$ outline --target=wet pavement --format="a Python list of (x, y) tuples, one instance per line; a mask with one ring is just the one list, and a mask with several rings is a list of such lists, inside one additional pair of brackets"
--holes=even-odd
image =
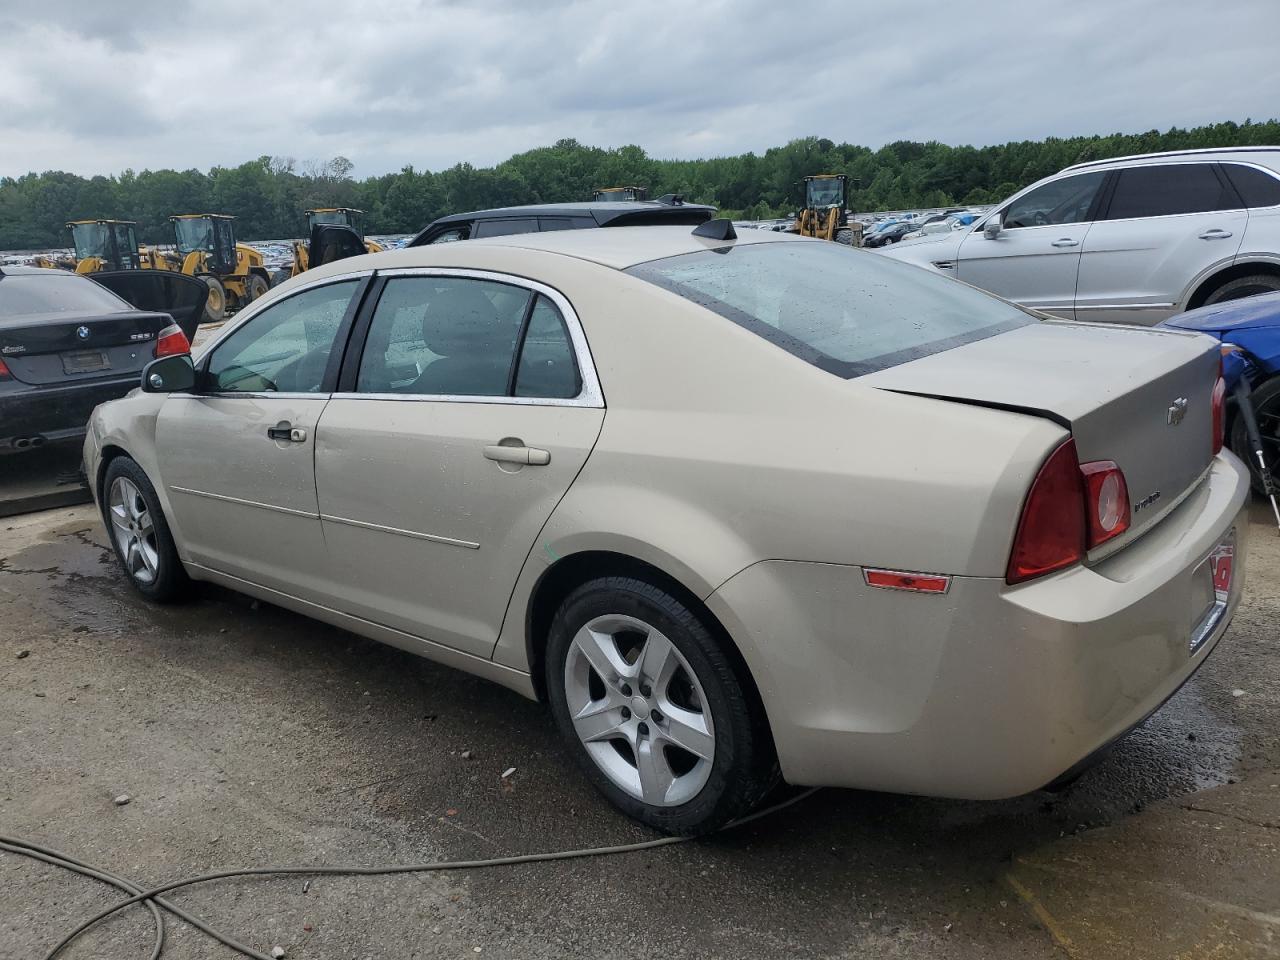
[[(378, 878), (256, 879), (209, 883), (173, 897), (180, 905), (265, 952), (280, 944), (291, 958), (456, 957), (670, 957), (1280, 958), (1280, 540), (1258, 507), (1247, 596), (1229, 633), (1197, 676), (1166, 707), (1067, 791), (983, 804), (826, 789), (769, 818), (706, 840), (623, 856), (475, 872)], [(617, 814), (588, 787), (563, 751), (544, 708), (495, 686), (234, 593), (206, 586), (189, 605), (158, 609), (141, 602), (120, 578), (92, 508), (83, 506), (0, 520), (0, 830), (50, 845), (148, 883), (221, 868), (288, 863), (375, 864), (482, 857), (635, 841), (653, 835)], [(0, 852), (0, 958), (37, 958), (80, 919), (118, 898), (97, 884)], [(149, 916), (137, 909), (102, 926), (69, 957), (145, 958), (152, 938)], [(178, 960), (233, 955), (182, 924), (173, 922), (166, 956)]]

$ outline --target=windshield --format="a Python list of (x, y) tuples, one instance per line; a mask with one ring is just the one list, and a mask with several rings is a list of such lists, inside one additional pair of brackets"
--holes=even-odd
[(807, 206), (814, 208), (841, 206), (843, 202), (841, 183), (838, 179), (832, 179), (810, 180), (807, 185)]
[(856, 377), (1036, 322), (1021, 309), (954, 281), (881, 256), (830, 243), (775, 241), (726, 247), (644, 263), (626, 271), (711, 310), (811, 364), (842, 377)]
[(318, 224), (343, 225), (357, 227), (357, 218), (354, 211), (334, 210), (324, 210), (322, 211), (310, 211), (308, 215), (309, 227), (313, 227)]
[(80, 315), (114, 313), (132, 309), (128, 304), (102, 286), (84, 277), (50, 269), (47, 273), (15, 275), (11, 274), (0, 277), (0, 319), (16, 316), (51, 315), (71, 313)]
[(185, 256), (196, 250), (214, 253), (213, 224), (211, 220), (203, 218), (192, 218), (174, 220), (177, 247), (180, 253)]
[(94, 257), (108, 257), (108, 227), (103, 224), (95, 223), (73, 224), (71, 228), (76, 260)]

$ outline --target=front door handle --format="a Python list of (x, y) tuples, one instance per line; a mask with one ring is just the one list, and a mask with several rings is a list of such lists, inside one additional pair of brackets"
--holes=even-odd
[(299, 443), (305, 442), (307, 435), (306, 428), (295, 428), (287, 421), (280, 421), (276, 426), (267, 428), (267, 434), (270, 439), (279, 441)]
[(1079, 241), (1069, 238), (1062, 238), (1051, 243), (1052, 246), (1059, 248), (1074, 247), (1078, 245)]
[(1217, 239), (1224, 239), (1232, 236), (1232, 232), (1218, 228), (1207, 230), (1199, 235), (1200, 239), (1208, 240)]
[(547, 465), (550, 461), (550, 454), (547, 450), (519, 445), (507, 445), (500, 444), (484, 446), (483, 452), (485, 458), (501, 463), (508, 463), (526, 465)]

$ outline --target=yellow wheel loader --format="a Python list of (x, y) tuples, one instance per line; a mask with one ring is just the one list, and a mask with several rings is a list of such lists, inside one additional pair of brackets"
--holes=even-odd
[(805, 203), (790, 231), (803, 236), (814, 237), (861, 247), (862, 233), (862, 224), (856, 221), (849, 221), (846, 210), (847, 188), (847, 176), (840, 174), (821, 174), (804, 177)]
[(612, 202), (643, 201), (647, 199), (647, 188), (636, 186), (623, 186), (619, 187), (601, 188), (593, 191), (592, 202)]
[[(306, 237), (315, 238), (317, 227), (327, 227), (346, 228), (354, 234), (355, 238), (349, 238), (363, 245), (364, 252), (371, 253), (383, 252), (384, 247), (376, 242), (364, 238), (361, 220), (364, 211), (353, 208), (340, 207), (310, 209), (306, 211)], [(304, 273), (310, 266), (310, 248), (312, 244), (306, 240), (293, 241), (293, 263), (289, 272), (280, 271), (277, 277), (277, 282)], [(355, 247), (357, 243), (350, 243), (349, 246)]]
[(210, 289), (205, 311), (205, 323), (223, 319), (229, 309), (239, 309), (266, 293), (270, 287), (270, 277), (262, 254), (247, 245), (235, 242), (233, 217), (220, 214), (186, 214), (169, 217), (174, 226), (176, 253), (150, 248), (143, 259), (143, 268), (171, 270), (201, 279)]
[(70, 221), (66, 225), (72, 235), (76, 273), (87, 274), (108, 271), (139, 269), (143, 263), (136, 237), (136, 222), (110, 219)]

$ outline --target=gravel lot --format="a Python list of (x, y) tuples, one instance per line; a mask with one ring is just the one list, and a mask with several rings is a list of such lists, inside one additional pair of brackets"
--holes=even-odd
[[(827, 789), (766, 820), (707, 840), (624, 856), (476, 872), (375, 878), (258, 879), (210, 883), (175, 895), (174, 902), (263, 951), (281, 945), (291, 958), (540, 957), (723, 957), (1190, 958), (1280, 957), (1280, 539), (1256, 507), (1250, 585), (1234, 626), (1199, 675), (1148, 723), (1066, 793), (975, 804)], [(481, 857), (640, 840), (652, 835), (620, 817), (588, 788), (569, 761), (543, 708), (499, 688), (233, 593), (206, 587), (186, 606), (158, 609), (139, 602), (118, 574), (92, 507), (80, 506), (0, 520), (0, 831), (39, 841), (148, 884), (220, 868), (288, 863), (388, 863)], [(0, 852), (0, 957), (29, 960), (119, 894), (41, 864)], [(144, 958), (152, 938), (149, 915), (133, 908), (80, 943), (69, 957)], [(174, 921), (166, 958), (224, 958), (232, 953)]]

